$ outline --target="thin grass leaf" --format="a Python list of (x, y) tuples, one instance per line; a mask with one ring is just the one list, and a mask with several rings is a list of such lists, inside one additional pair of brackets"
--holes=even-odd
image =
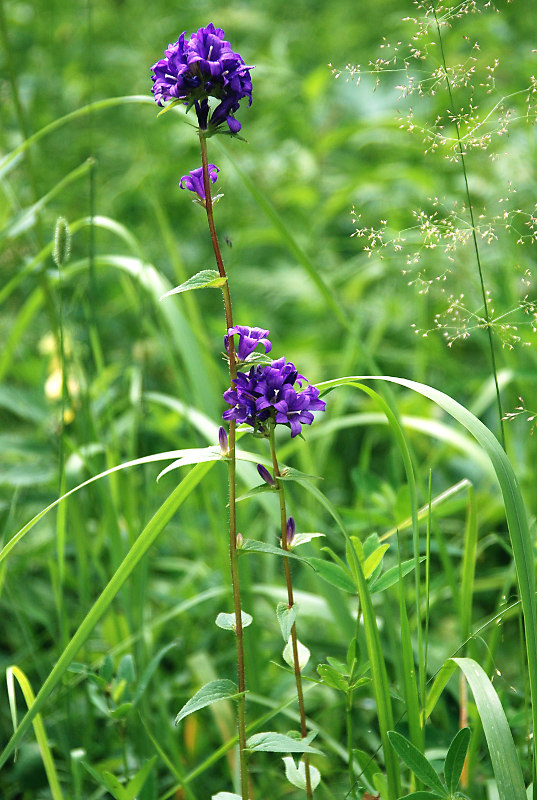
[(210, 469), (211, 464), (199, 464), (191, 470), (156, 512), (139, 536), (98, 598), (72, 637), (43, 684), (27, 713), (0, 755), (0, 767), (4, 764), (22, 739), (36, 715), (40, 712), (54, 688), (56, 687), (72, 661), (114, 599), (117, 593), (175, 513)]
[(473, 659), (465, 658), (453, 658), (452, 660), (463, 672), (472, 690), (487, 742), (497, 786), (500, 800), (526, 800), (526, 793), (520, 761), (504, 711), (495, 689), (483, 669)]
[[(35, 714), (33, 721), (33, 727), (53, 800), (63, 800), (63, 795), (56, 770), (42, 718), (40, 714)], [(6, 680), (8, 688), (8, 694), (14, 727), (17, 731), (16, 702), (14, 680), (16, 679), (22, 691), (28, 710), (34, 705), (35, 697), (30, 682), (22, 670), (16, 666), (9, 666), (6, 671)]]
[[(517, 575), (524, 620), (531, 701), (533, 730), (537, 730), (537, 611), (535, 593), (535, 577), (533, 567), (533, 543), (529, 528), (525, 507), (519, 485), (512, 466), (505, 452), (496, 438), (487, 427), (462, 405), (446, 394), (430, 386), (406, 379), (387, 376), (352, 376), (319, 384), (317, 388), (326, 390), (343, 385), (351, 385), (362, 380), (382, 380), (397, 384), (410, 389), (432, 400), (466, 428), (476, 439), (489, 456), (497, 476), (503, 498)], [(534, 736), (532, 746), (534, 770), (537, 766), (536, 753), (537, 743)]]

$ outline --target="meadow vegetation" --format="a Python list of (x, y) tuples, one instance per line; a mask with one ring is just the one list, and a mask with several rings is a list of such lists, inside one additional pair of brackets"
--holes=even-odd
[[(248, 543), (238, 557), (243, 608), (254, 620), (243, 630), (250, 800), (310, 797), (297, 761), (304, 748), (320, 800), (466, 797), (475, 800), (536, 800), (532, 697), (537, 690), (535, 582), (536, 271), (536, 31), (533, 0), (442, 2), (319, 0), (167, 3), (113, 0), (103, 4), (0, 0), (0, 338), (0, 675), (0, 793), (5, 800), (167, 800), (243, 798), (236, 736), (237, 670), (233, 623), (216, 617), (233, 612), (228, 539), (228, 478), (225, 459), (200, 457), (201, 448), (217, 448), (230, 378), (224, 345), (225, 324), (219, 287), (161, 296), (216, 263), (203, 209), (177, 183), (201, 163), (194, 116), (179, 105), (157, 119), (149, 68), (178, 37), (214, 22), (252, 69), (253, 103), (237, 111), (243, 138), (209, 137), (209, 161), (219, 167), (214, 215), (232, 295), (234, 324), (270, 329), (271, 358), (286, 357), (319, 389), (327, 409), (296, 437), (283, 424), (274, 437), (283, 478), (265, 440), (238, 429), (237, 530)], [(293, 516), (297, 535), (312, 533), (289, 558), (299, 640), (310, 652), (301, 672), (309, 740), (301, 736), (292, 655), (281, 656), (292, 627), (280, 539), (287, 515)], [(222, 700), (184, 709), (200, 687), (216, 682)], [(286, 513), (261, 473), (255, 463), (263, 463), (285, 488)], [(273, 732), (267, 746), (255, 735)]]

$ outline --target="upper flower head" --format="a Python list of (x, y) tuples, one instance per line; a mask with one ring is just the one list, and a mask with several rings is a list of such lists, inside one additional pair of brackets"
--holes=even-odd
[[(194, 106), (201, 129), (216, 128), (225, 122), (232, 133), (238, 132), (242, 126), (232, 115), (238, 110), (240, 100), (246, 96), (252, 104), (252, 84), (249, 70), (253, 67), (246, 66), (240, 55), (233, 52), (229, 42), (224, 39), (224, 31), (211, 23), (192, 34), (186, 42), (184, 31), (176, 43), (169, 45), (164, 58), (156, 62), (151, 68), (154, 73), (152, 92), (158, 105), (170, 100), (184, 100), (188, 108)], [(209, 98), (215, 98), (218, 102), (210, 116)]]
[[(182, 176), (179, 182), (180, 188), (189, 190), (197, 194), (201, 200), (205, 200), (205, 189), (203, 179), (203, 168), (199, 167), (191, 171), (186, 175)], [(217, 173), (219, 172), (219, 168), (212, 164), (208, 164), (208, 173), (210, 182), (214, 184), (217, 179)]]
[(242, 326), (238, 325), (228, 329), (228, 335), (224, 337), (224, 343), (226, 351), (228, 350), (229, 337), (235, 334), (239, 335), (238, 354), (239, 361), (244, 361), (256, 348), (258, 344), (262, 344), (265, 349), (265, 354), (271, 351), (272, 345), (268, 338), (269, 330), (265, 330), (257, 327)]

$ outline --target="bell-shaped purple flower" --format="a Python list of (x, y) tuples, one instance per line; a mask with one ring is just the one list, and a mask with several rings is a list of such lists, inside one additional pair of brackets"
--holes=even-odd
[(257, 327), (241, 326), (235, 326), (228, 329), (228, 335), (224, 337), (224, 344), (227, 352), (228, 348), (229, 336), (236, 334), (239, 336), (239, 342), (237, 352), (238, 357), (240, 361), (245, 361), (250, 354), (255, 350), (258, 344), (264, 345), (266, 355), (272, 349), (272, 345), (268, 337), (269, 331)]
[[(203, 168), (199, 167), (191, 171), (186, 175), (182, 176), (179, 183), (181, 189), (187, 189), (197, 194), (200, 200), (205, 200), (205, 190), (203, 178)], [(219, 168), (212, 164), (208, 164), (208, 172), (209, 180), (213, 185), (216, 181)]]

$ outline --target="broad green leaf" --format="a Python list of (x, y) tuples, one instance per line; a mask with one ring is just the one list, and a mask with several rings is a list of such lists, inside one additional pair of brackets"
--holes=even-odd
[(420, 751), (405, 737), (394, 731), (389, 731), (388, 735), (391, 743), (397, 753), (404, 762), (414, 773), (416, 777), (436, 792), (439, 797), (448, 797), (447, 793), (435, 770)]
[[(397, 565), (389, 569), (383, 574), (369, 587), (371, 594), (384, 591), (398, 582), (401, 576), (403, 577), (411, 572), (415, 567), (414, 559), (410, 559), (401, 563), (400, 569)], [(420, 562), (426, 561), (426, 556), (420, 557)]]
[(355, 585), (348, 573), (343, 570), (339, 565), (331, 562), (324, 559), (311, 557), (307, 561), (321, 578), (332, 585), (349, 593), (356, 594), (357, 590)]
[[(297, 644), (298, 664), (300, 671), (307, 665), (310, 657), (310, 650), (297, 639)], [(283, 651), (282, 656), (283, 658), (290, 667), (294, 669), (294, 657), (292, 645), (292, 639), (290, 635), (288, 641)]]
[(237, 552), (239, 553), (248, 552), (258, 552), (267, 553), (279, 556), (294, 558), (309, 563), (310, 559), (306, 559), (282, 548), (278, 546), (251, 539), (244, 539)]
[(225, 679), (212, 681), (206, 684), (182, 707), (175, 720), (176, 725), (187, 716), (222, 699), (231, 699), (236, 697), (238, 693), (238, 689), (235, 683), (229, 680)]
[[(217, 616), (215, 623), (220, 629), (236, 631), (236, 619), (234, 613), (228, 613), (220, 612)], [(242, 629), (247, 627), (253, 622), (253, 617), (249, 614), (241, 610)]]
[(284, 603), (278, 603), (276, 612), (282, 635), (284, 642), (287, 642), (291, 633), (292, 627), (296, 619), (297, 613), (297, 606), (296, 604), (291, 607)]
[(483, 727), (490, 755), (499, 795), (501, 800), (526, 800), (526, 792), (519, 758), (503, 708), (496, 692), (490, 680), (479, 664), (470, 658), (452, 658), (453, 662), (458, 665), (463, 672), (472, 690)]
[[(303, 761), (299, 762), (298, 769), (292, 756), (283, 757), (285, 768), (285, 772), (287, 780), (296, 787), (305, 791), (306, 789), (306, 782), (305, 765)], [(309, 769), (311, 788), (314, 791), (320, 783), (321, 775), (319, 771), (316, 767), (309, 765)]]
[(459, 783), (471, 736), (471, 732), (469, 728), (463, 728), (457, 732), (450, 745), (446, 757), (444, 767), (444, 776), (448, 791), (452, 794), (455, 792)]
[(320, 751), (310, 746), (305, 739), (294, 739), (289, 736), (275, 732), (264, 732), (252, 735), (247, 741), (247, 746), (250, 751), (257, 751), (283, 753), (319, 753)]
[(204, 288), (219, 288), (226, 283), (226, 278), (220, 276), (217, 270), (211, 269), (207, 269), (199, 272), (178, 286), (164, 293), (160, 298), (160, 301), (170, 296), (192, 290)]

